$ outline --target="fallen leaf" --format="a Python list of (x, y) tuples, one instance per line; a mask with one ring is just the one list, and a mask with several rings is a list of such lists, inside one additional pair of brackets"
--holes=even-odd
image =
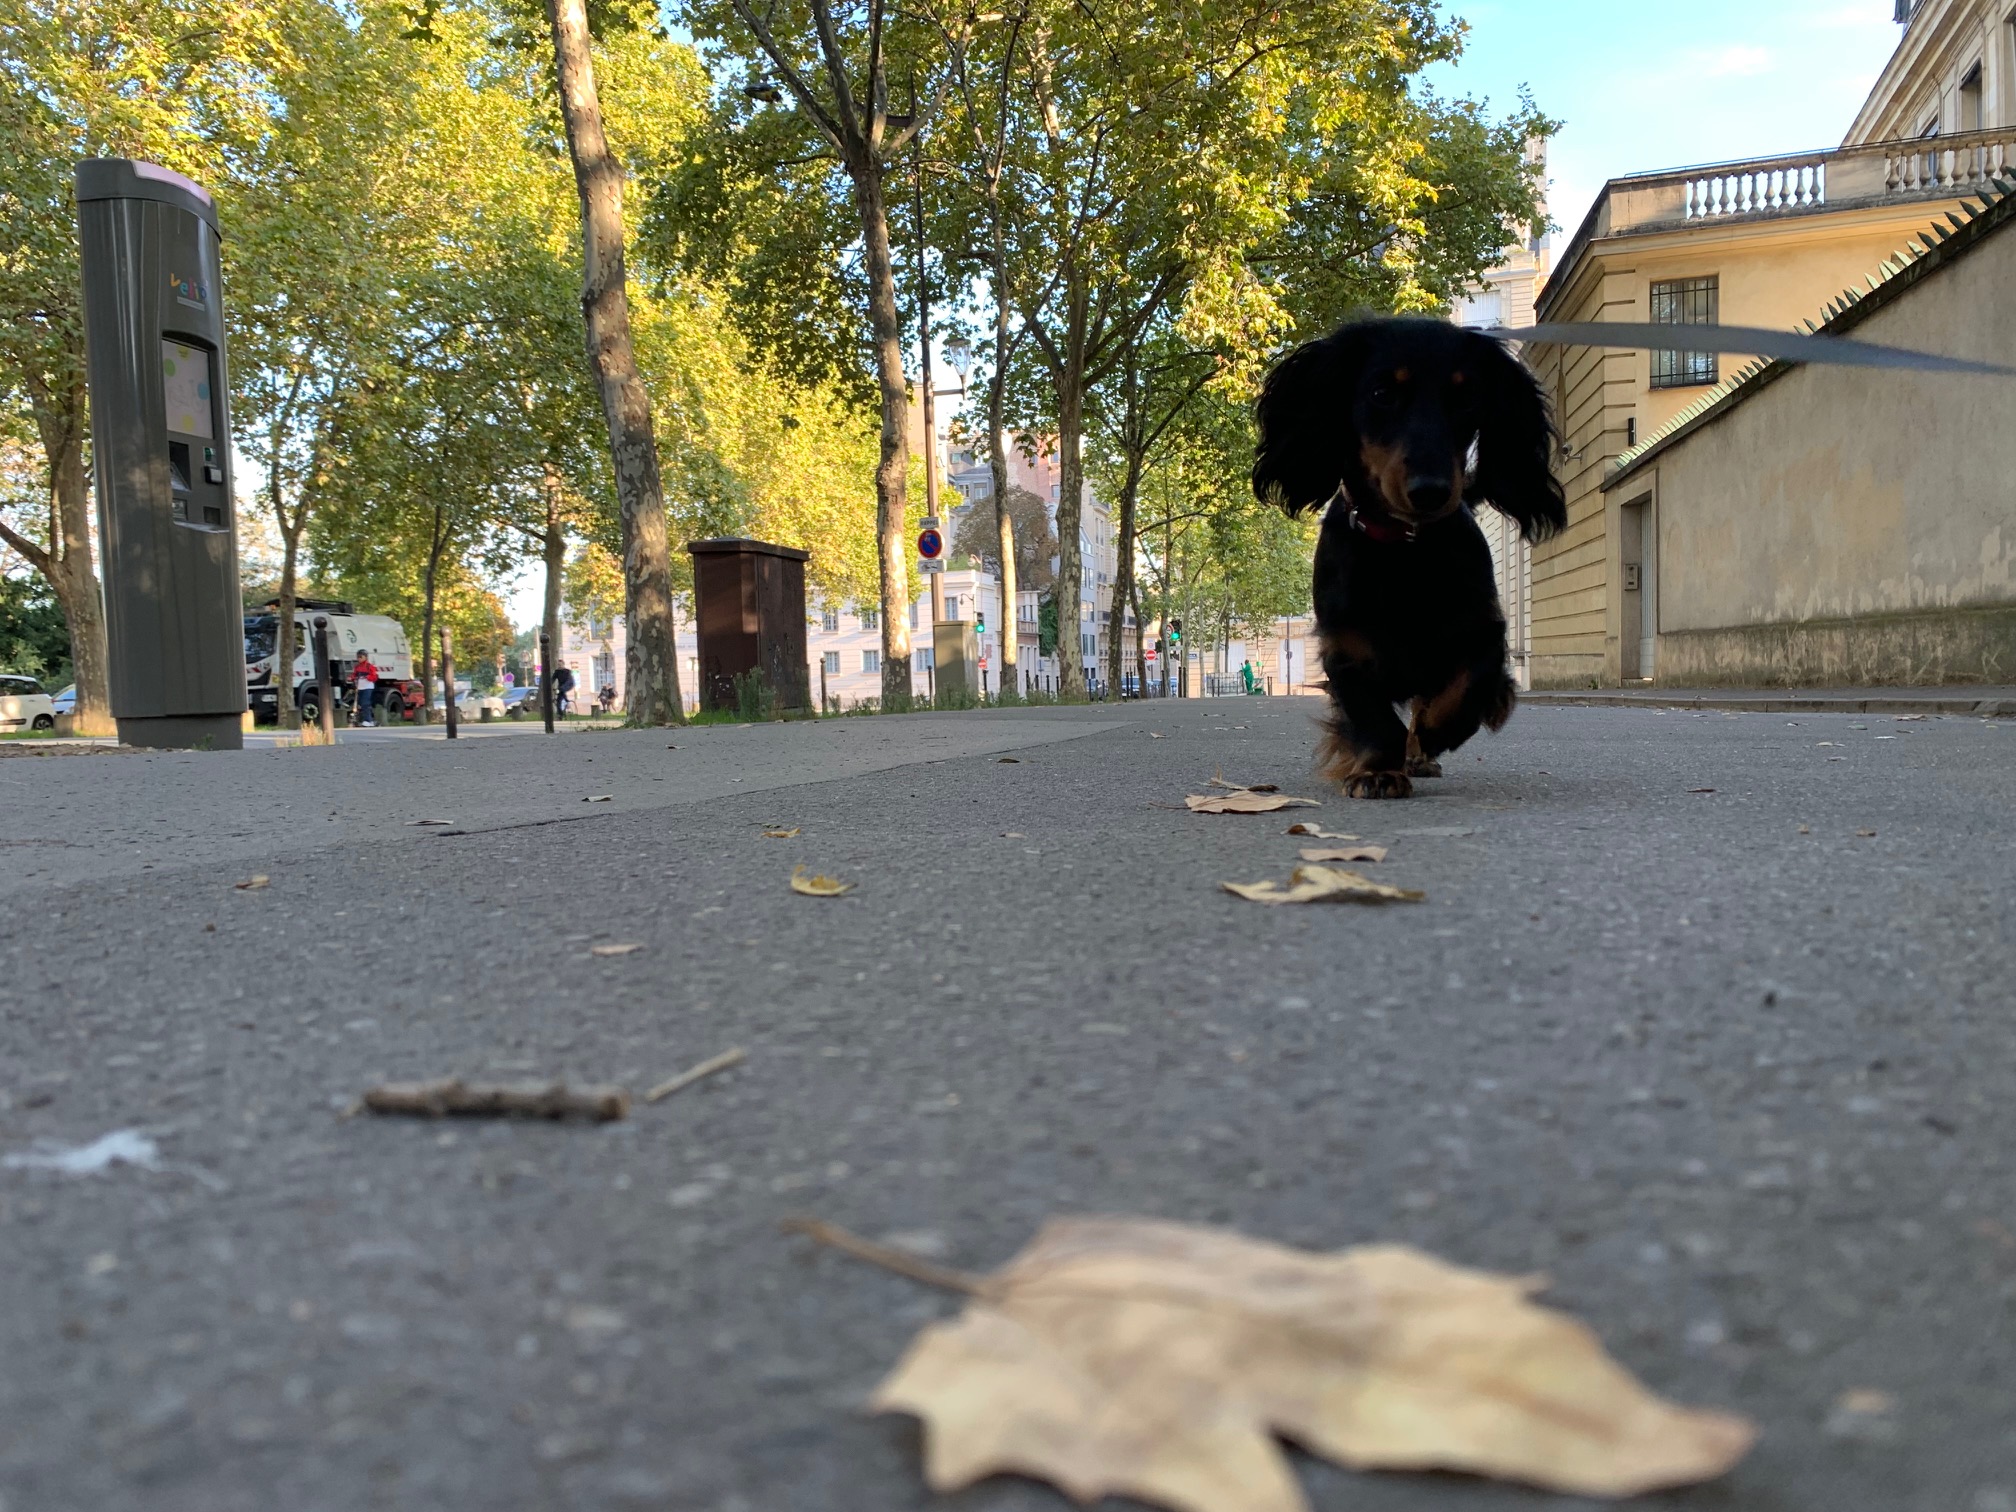
[(1753, 1426), (1732, 1414), (1680, 1407), (1654, 1395), (1609, 1356), (1588, 1326), (1529, 1300), (1544, 1282), (1462, 1268), (1401, 1245), (1312, 1253), (1207, 1228), (1126, 1217), (1053, 1220), (1000, 1272), (973, 1277), (810, 1223), (793, 1226), (915, 1278), (971, 1295), (959, 1318), (926, 1326), (871, 1400), (875, 1410), (911, 1412), (926, 1423), (926, 1476), (934, 1491), (952, 1492), (998, 1472), (1043, 1477), (1085, 1504), (1111, 1493), (1190, 1512), (1307, 1512), (1281, 1438), (1350, 1468), (1435, 1469), (1496, 1476), (1570, 1494), (1611, 1497), (1694, 1483), (1726, 1473), (1754, 1442)]
[(597, 803), (613, 801), (613, 795), (597, 795), (585, 797), (581, 801), (588, 803)]
[(407, 822), (409, 827), (450, 826), (455, 822), (449, 819), (430, 818), (428, 819), (419, 819)]
[(1017, 839), (1026, 838), (1026, 835), (1021, 832), (1002, 832), (1001, 838), (1010, 838)]
[(1712, 794), (1716, 792), (1716, 789), (1709, 787), (1703, 787), (1686, 790), (1691, 794)]
[(270, 877), (265, 874), (256, 874), (247, 880), (233, 885), (236, 890), (259, 890), (270, 886)]
[(1010, 756), (1004, 756), (996, 759), (998, 764), (1021, 764), (1022, 758)]
[(1158, 739), (1165, 738), (1162, 734), (1155, 732), (1150, 732), (1150, 739)]
[(1299, 806), (1320, 806), (1318, 800), (1241, 789), (1220, 794), (1188, 795), (1186, 805), (1193, 812), (1214, 814), (1235, 813), (1249, 814), (1273, 812)]
[(1333, 840), (1356, 841), (1362, 838), (1355, 834), (1329, 831), (1312, 822), (1296, 822), (1287, 829), (1286, 834)]
[(1298, 854), (1303, 861), (1320, 863), (1333, 862), (1382, 862), (1388, 853), (1386, 847), (1375, 845), (1322, 848), (1318, 847), (1305, 847), (1300, 849)]
[(1923, 714), (1903, 714), (1892, 716), (1893, 720), (1900, 722), (1924, 721), (1927, 717)]
[(1427, 896), (1423, 891), (1400, 888), (1377, 882), (1356, 873), (1322, 865), (1305, 865), (1296, 867), (1286, 888), (1271, 880), (1248, 884), (1221, 882), (1222, 889), (1253, 901), (1268, 904), (1295, 904), (1325, 901), (1354, 902), (1421, 901)]
[(762, 833), (764, 837), (781, 839), (797, 837), (801, 832), (801, 827), (783, 828), (779, 827), (765, 828)]
[(789, 885), (794, 891), (804, 895), (818, 897), (837, 897), (851, 890), (855, 884), (820, 875), (806, 875), (807, 868), (802, 865), (794, 869)]
[(1872, 838), (1877, 835), (1877, 831), (1873, 829), (1860, 829), (1856, 831), (1857, 838)]
[(635, 942), (596, 944), (590, 947), (590, 954), (599, 957), (616, 957), (631, 954), (644, 949), (643, 943)]
[(1810, 826), (1802, 824), (1798, 827), (1797, 834), (1806, 835), (1811, 833)]
[(1223, 779), (1222, 772), (1214, 775), (1210, 785), (1238, 792), (1272, 793), (1280, 791), (1277, 784), (1266, 783), (1247, 785), (1230, 782)]

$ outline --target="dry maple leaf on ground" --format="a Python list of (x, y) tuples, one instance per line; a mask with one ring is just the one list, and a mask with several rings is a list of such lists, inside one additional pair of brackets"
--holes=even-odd
[(851, 891), (855, 884), (820, 875), (808, 875), (806, 866), (801, 865), (795, 868), (790, 880), (791, 889), (803, 895), (818, 897), (837, 897)]
[(1302, 821), (1291, 825), (1285, 832), (1290, 835), (1341, 841), (1359, 841), (1361, 837), (1353, 833), (1329, 831), (1312, 822)]
[(1370, 862), (1375, 863), (1383, 861), (1388, 852), (1385, 846), (1363, 844), (1343, 847), (1302, 847), (1298, 853), (1302, 861), (1321, 863), (1352, 862)]
[(1265, 904), (1297, 904), (1319, 902), (1358, 902), (1423, 901), (1427, 894), (1419, 890), (1401, 888), (1374, 881), (1357, 873), (1325, 865), (1305, 864), (1295, 868), (1286, 887), (1270, 880), (1247, 884), (1220, 882), (1223, 889), (1249, 900)]
[(768, 838), (784, 839), (797, 837), (801, 832), (800, 827), (769, 827), (762, 831), (763, 837)]
[(1287, 796), (1272, 792), (1264, 793), (1248, 789), (1237, 789), (1228, 792), (1209, 794), (1194, 794), (1186, 797), (1186, 805), (1192, 812), (1218, 814), (1229, 813), (1253, 814), (1273, 812), (1299, 806), (1319, 806), (1319, 800)]
[(1610, 1358), (1585, 1324), (1528, 1300), (1541, 1282), (1461, 1268), (1404, 1246), (1364, 1246), (1326, 1254), (1301, 1251), (1218, 1230), (1146, 1219), (1054, 1219), (1004, 1268), (985, 1278), (947, 1269), (812, 1221), (786, 1225), (919, 1280), (971, 1296), (959, 1318), (926, 1326), (872, 1399), (875, 1410), (912, 1412), (926, 1423), (926, 1476), (935, 1491), (953, 1491), (997, 1472), (1044, 1478), (1086, 1504), (1105, 1494), (1126, 1495), (1184, 1512), (1307, 1512), (1280, 1437), (1354, 1469), (1450, 1470), (1495, 1476), (1578, 1495), (1621, 1496), (1709, 1479), (1728, 1471), (1749, 1449), (1755, 1430), (1740, 1417), (1666, 1403)]

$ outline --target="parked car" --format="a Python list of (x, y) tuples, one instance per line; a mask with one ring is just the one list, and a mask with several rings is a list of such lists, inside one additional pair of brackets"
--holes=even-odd
[(56, 712), (53, 701), (35, 678), (14, 674), (0, 674), (0, 733), (14, 733), (24, 731), (47, 731), (54, 728)]
[(516, 686), (505, 690), (502, 696), (504, 711), (509, 717), (516, 718), (539, 714), (540, 710), (537, 687)]
[[(493, 719), (502, 716), (506, 711), (504, 700), (495, 694), (482, 694), (469, 690), (458, 690), (456, 705), (458, 722), (477, 722), (487, 706)], [(445, 699), (438, 692), (432, 700), (430, 707), (438, 715), (445, 715), (446, 709)]]
[(77, 693), (76, 685), (72, 682), (52, 697), (54, 711), (57, 715), (74, 713)]

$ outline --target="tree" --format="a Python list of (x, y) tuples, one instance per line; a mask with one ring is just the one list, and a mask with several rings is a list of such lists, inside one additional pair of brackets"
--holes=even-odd
[[(887, 183), (893, 167), (939, 112), (951, 82), (950, 65), (971, 29), (972, 15), (947, 23), (930, 22), (877, 0), (835, 6), (828, 0), (760, 9), (750, 0), (694, 0), (687, 12), (695, 32), (717, 46), (730, 89), (739, 85), (745, 99), (767, 103), (789, 97), (811, 157), (830, 161), (838, 173), (826, 175), (828, 188), (843, 189), (851, 204), (861, 248), (868, 341), (881, 407), (880, 458), (876, 476), (884, 708), (907, 708), (912, 700), (909, 634), (908, 385), (903, 365), (903, 328), (892, 255)], [(911, 90), (906, 110), (891, 109), (891, 74)], [(768, 122), (757, 127), (766, 142), (780, 146), (790, 137)], [(804, 163), (808, 152), (773, 158), (776, 167)]]
[[(1056, 532), (1051, 528), (1047, 503), (1026, 489), (1011, 486), (1003, 499), (990, 499), (956, 514), (952, 536), (952, 554), (976, 559), (1003, 584), (1019, 583), (1023, 591), (1044, 591), (1055, 581), (1051, 561), (1057, 550)], [(1003, 544), (1013, 552), (1011, 574), (1002, 572)], [(1013, 606), (1007, 599), (1005, 585), (1002, 616), (1004, 627)], [(1004, 511), (1011, 521), (1005, 533), (998, 527), (997, 521)]]
[(268, 85), (271, 125), (233, 160), (235, 183), (226, 198), (225, 278), (235, 310), (233, 351), (234, 439), (259, 477), (257, 496), (274, 523), (281, 545), (274, 673), (280, 721), (293, 725), (294, 608), (310, 526), (379, 400), (397, 391), (408, 335), (402, 289), (426, 270), (441, 241), (437, 216), (453, 213), (448, 159), (468, 142), (430, 130), (441, 118), (429, 112), (429, 57), (405, 41), (406, 15), (386, 4), (367, 5), (354, 14), (312, 2), (278, 11), (292, 64)]
[(582, 299), (589, 361), (600, 386), (608, 428), (621, 519), (628, 636), (626, 679), (628, 721), (635, 726), (683, 723), (664, 499), (649, 394), (638, 372), (632, 343), (624, 259), (623, 168), (609, 147), (597, 94), (585, 0), (547, 0), (562, 110), (581, 203), (584, 280)]
[(219, 8), (185, 0), (0, 0), (0, 159), (8, 163), (0, 204), (0, 406), (38, 446), (42, 461), (35, 497), (10, 495), (0, 500), (0, 539), (49, 583), (69, 627), (75, 664), (79, 729), (110, 731), (106, 642), (100, 585), (92, 564), (88, 424), (72, 179), (73, 163), (90, 156), (130, 156), (158, 162), (218, 188), (229, 182), (233, 157), (268, 128), (272, 103), (264, 87), (290, 70), (289, 45), (270, 6), (254, 3)]
[(35, 677), (54, 690), (71, 680), (71, 632), (48, 584), (23, 575), (0, 573), (0, 670)]

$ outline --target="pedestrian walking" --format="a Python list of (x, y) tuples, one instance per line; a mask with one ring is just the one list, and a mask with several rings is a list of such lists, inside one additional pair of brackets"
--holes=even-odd
[(354, 708), (357, 724), (364, 727), (374, 727), (374, 704), (379, 671), (366, 653), (360, 653), (353, 667)]

